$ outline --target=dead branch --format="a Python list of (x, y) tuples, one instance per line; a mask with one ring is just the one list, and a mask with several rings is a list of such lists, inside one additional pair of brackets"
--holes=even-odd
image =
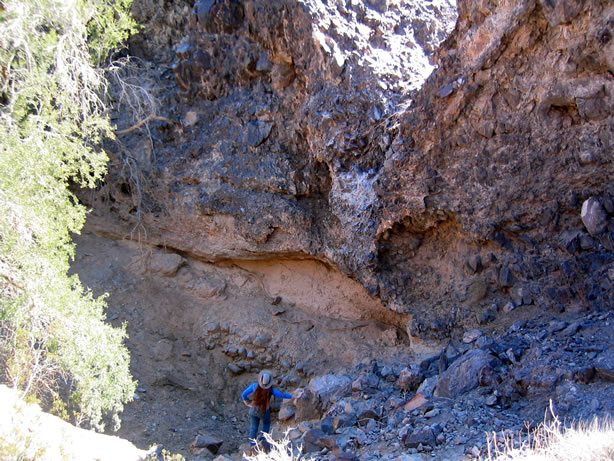
[(153, 114), (151, 114), (144, 119), (138, 122), (134, 125), (126, 129), (122, 130), (116, 131), (116, 135), (122, 135), (127, 134), (140, 128), (147, 123), (152, 120), (156, 120), (165, 121), (171, 124), (171, 120), (165, 117), (160, 116)]

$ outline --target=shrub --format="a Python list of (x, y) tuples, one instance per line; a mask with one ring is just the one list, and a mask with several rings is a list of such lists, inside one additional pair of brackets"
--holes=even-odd
[(104, 322), (104, 297), (97, 298), (82, 286), (77, 276), (68, 276), (69, 262), (75, 256), (71, 233), (78, 233), (85, 223), (86, 210), (68, 188), (71, 182), (92, 188), (105, 174), (107, 156), (97, 146), (102, 137), (113, 135), (100, 95), (106, 90), (102, 70), (95, 66), (136, 27), (127, 13), (128, 0), (10, 0), (0, 3), (0, 217), (0, 369), (4, 381), (21, 390), (23, 396), (35, 395), (52, 407), (62, 397), (78, 422), (86, 422), (99, 429), (103, 428), (103, 415), (111, 412), (118, 427), (117, 414), (133, 394), (135, 385), (129, 373), (129, 356), (124, 344), (125, 328), (113, 328)]

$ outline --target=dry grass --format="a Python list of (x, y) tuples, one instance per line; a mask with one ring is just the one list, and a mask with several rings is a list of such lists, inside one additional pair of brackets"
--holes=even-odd
[(506, 435), (498, 438), (495, 433), (488, 439), (488, 454), (484, 459), (489, 461), (599, 461), (614, 460), (614, 422), (610, 419), (600, 419), (596, 418), (591, 422), (578, 423), (567, 426), (563, 425), (556, 417), (550, 422), (542, 424), (535, 430), (521, 436)]
[(273, 440), (269, 434), (264, 434), (264, 436), (271, 447), (268, 453), (260, 449), (260, 447), (256, 445), (256, 452), (253, 454), (244, 455), (243, 459), (249, 461), (299, 461), (304, 459), (301, 455), (301, 450), (293, 446), (287, 435), (282, 439), (278, 441)]

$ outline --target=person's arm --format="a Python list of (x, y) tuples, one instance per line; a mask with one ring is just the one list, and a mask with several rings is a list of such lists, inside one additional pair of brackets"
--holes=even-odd
[(248, 399), (250, 395), (254, 393), (257, 387), (257, 383), (254, 383), (248, 387), (241, 395), (242, 399), (245, 404), (249, 406)]
[(273, 389), (273, 395), (276, 397), (284, 399), (291, 399), (292, 397), (292, 395), (290, 394), (284, 393), (274, 388)]

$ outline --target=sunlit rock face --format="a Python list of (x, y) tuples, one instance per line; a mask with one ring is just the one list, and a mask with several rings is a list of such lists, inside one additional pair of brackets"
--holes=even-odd
[[(409, 318), (409, 335), (437, 338), (451, 334), (454, 328), (503, 317), (506, 306), (533, 305), (545, 309), (580, 308), (600, 309), (612, 300), (612, 281), (604, 275), (612, 263), (613, 200), (612, 125), (612, 11), (599, 2), (508, 1), (413, 2), (388, 0), (350, 1), (278, 1), (199, 0), (194, 3), (173, 2), (162, 10), (145, 1), (136, 1), (134, 14), (146, 24), (144, 34), (133, 39), (131, 51), (145, 57), (141, 78), (152, 82), (160, 117), (121, 137), (106, 185), (96, 194), (81, 197), (96, 210), (90, 221), (99, 231), (118, 236), (128, 235), (206, 261), (282, 258), (315, 259), (336, 267), (361, 284), (390, 310)], [(581, 218), (583, 203), (592, 197), (590, 210), (599, 210), (599, 233), (588, 232)], [(120, 129), (134, 124), (123, 109), (115, 115)]]
[[(455, 324), (476, 315), (483, 321), (506, 316), (508, 310), (527, 304), (541, 310), (605, 309), (612, 301), (612, 283), (606, 274), (612, 263), (612, 210), (614, 172), (611, 157), (613, 126), (611, 64), (613, 45), (609, 37), (614, 10), (600, 2), (538, 1), (490, 2), (458, 2), (459, 18), (454, 33), (438, 52), (437, 68), (417, 95), (411, 108), (400, 116), (398, 140), (403, 144), (388, 151), (379, 180), (378, 197), (383, 206), (380, 216), (378, 267), (374, 270), (385, 295), (401, 308), (426, 313), (412, 324), (413, 331), (450, 331)], [(435, 305), (442, 309), (436, 319), (429, 315)], [(418, 247), (401, 253), (398, 247)]]

